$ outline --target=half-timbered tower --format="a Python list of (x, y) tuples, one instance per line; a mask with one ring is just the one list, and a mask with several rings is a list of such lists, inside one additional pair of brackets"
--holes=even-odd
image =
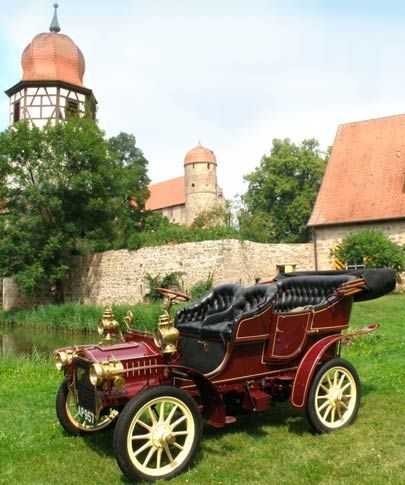
[(67, 119), (70, 115), (75, 114), (83, 115), (85, 113), (95, 116), (96, 100), (91, 90), (83, 86), (83, 77), (85, 70), (85, 60), (81, 51), (68, 35), (61, 34), (57, 16), (58, 4), (54, 4), (55, 12), (48, 33), (43, 33), (36, 35), (23, 52), (21, 61), (23, 71), (22, 80), (5, 92), (10, 97), (9, 125), (22, 120), (29, 120), (38, 127), (44, 126), (48, 122), (57, 123)]

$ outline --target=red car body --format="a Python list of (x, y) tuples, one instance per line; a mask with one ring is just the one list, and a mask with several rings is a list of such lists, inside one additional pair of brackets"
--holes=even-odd
[[(169, 478), (187, 467), (196, 451), (200, 437), (200, 426), (195, 409), (211, 426), (222, 427), (236, 420), (237, 414), (267, 411), (275, 401), (289, 400), (296, 409), (305, 409), (310, 422), (317, 432), (328, 432), (350, 424), (356, 417), (360, 400), (359, 380), (355, 369), (340, 357), (340, 346), (342, 339), (374, 331), (379, 325), (373, 324), (355, 332), (341, 333), (348, 328), (353, 301), (378, 297), (395, 288), (395, 273), (389, 270), (363, 270), (358, 271), (298, 273), (281, 275), (272, 282), (247, 288), (236, 285), (222, 285), (192, 305), (179, 311), (174, 322), (179, 334), (179, 341), (172, 350), (172, 326), (163, 318), (162, 327), (168, 326), (168, 347), (153, 335), (132, 330), (122, 333), (118, 330), (112, 332), (120, 341), (58, 349), (55, 353), (59, 368), (64, 370), (66, 377), (57, 397), (57, 412), (62, 425), (71, 433), (92, 432), (108, 425), (118, 416), (118, 421), (114, 434), (114, 447), (120, 469), (131, 479)], [(176, 423), (182, 420), (188, 425), (177, 432)], [(145, 428), (143, 434), (136, 429)], [(178, 415), (176, 422), (169, 421)]]

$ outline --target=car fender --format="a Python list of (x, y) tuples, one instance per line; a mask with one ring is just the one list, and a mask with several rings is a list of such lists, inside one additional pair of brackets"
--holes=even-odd
[(301, 409), (305, 408), (310, 384), (317, 365), (325, 352), (330, 346), (343, 339), (369, 333), (379, 327), (379, 324), (371, 324), (360, 330), (345, 334), (335, 335), (328, 336), (316, 342), (305, 354), (300, 363), (295, 376), (291, 396), (291, 404), (294, 408)]
[(175, 374), (184, 374), (194, 382), (199, 392), (201, 401), (203, 406), (202, 415), (211, 426), (218, 427), (223, 427), (226, 423), (226, 414), (224, 405), (221, 397), (215, 386), (201, 373), (193, 369), (181, 366), (177, 366), (173, 368)]

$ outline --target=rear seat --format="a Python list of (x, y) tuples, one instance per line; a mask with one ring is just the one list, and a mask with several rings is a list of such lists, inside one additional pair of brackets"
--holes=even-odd
[(290, 277), (277, 281), (277, 299), (274, 311), (278, 313), (296, 311), (300, 308), (319, 308), (330, 303), (337, 298), (335, 291), (341, 284), (356, 279), (353, 275), (343, 274), (345, 275), (332, 275), (322, 276), (314, 275)]

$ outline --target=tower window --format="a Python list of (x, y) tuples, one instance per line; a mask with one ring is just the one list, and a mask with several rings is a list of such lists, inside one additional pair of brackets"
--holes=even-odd
[(20, 101), (18, 101), (14, 103), (13, 121), (15, 123), (19, 121), (20, 121)]
[(67, 119), (72, 116), (76, 116), (78, 114), (79, 108), (79, 104), (77, 100), (69, 99), (66, 100), (65, 114), (65, 118)]
[(210, 169), (210, 163), (207, 163), (207, 169)]
[(190, 185), (194, 188), (195, 187), (195, 183), (193, 183)]

